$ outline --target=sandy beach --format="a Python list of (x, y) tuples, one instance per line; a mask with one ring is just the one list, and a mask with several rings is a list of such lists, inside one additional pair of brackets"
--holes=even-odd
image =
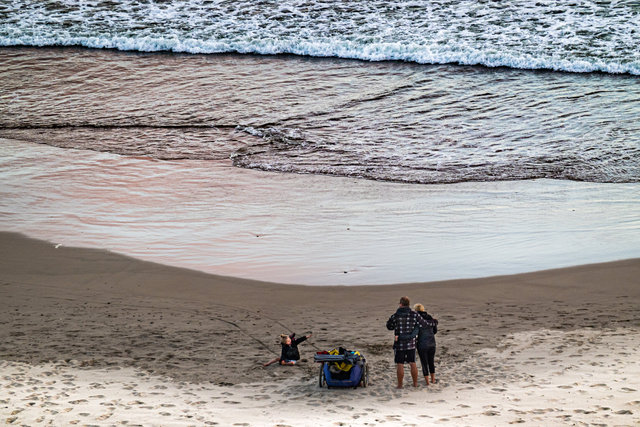
[[(640, 260), (636, 259), (516, 275), (426, 283), (338, 287), (284, 285), (218, 276), (141, 261), (105, 251), (65, 247), (11, 233), (0, 233), (0, 420), (13, 425), (421, 425), (503, 425), (516, 422), (528, 425), (637, 425), (640, 421), (640, 368), (638, 362), (640, 336)], [(390, 333), (383, 325), (403, 294), (423, 304), (440, 322), (436, 360), (438, 384), (396, 390)], [(368, 388), (342, 390), (319, 388), (313, 353), (340, 346), (363, 352), (372, 371)], [(313, 337), (301, 346), (302, 362), (296, 367), (261, 366), (279, 353), (278, 335), (286, 331), (301, 334), (313, 330)]]
[[(367, 2), (138, 1), (76, 2), (15, 0), (0, 6), (0, 424), (27, 426), (431, 426), (640, 426), (640, 75), (638, 2), (493, 2), (455, 1)], [(413, 386), (408, 371), (403, 388), (397, 388), (392, 333), (385, 325), (403, 295), (439, 320), (435, 360), (437, 383)], [(364, 388), (324, 388), (315, 354), (339, 348), (356, 351), (365, 356), (370, 379)], [(281, 355), (280, 334), (313, 335), (300, 346), (301, 359), (295, 366), (263, 365)]]

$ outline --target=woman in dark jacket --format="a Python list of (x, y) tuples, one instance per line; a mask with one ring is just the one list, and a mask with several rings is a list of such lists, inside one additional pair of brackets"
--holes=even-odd
[(420, 358), (422, 370), (427, 386), (430, 382), (435, 385), (435, 365), (434, 360), (436, 348), (435, 334), (437, 333), (437, 320), (432, 318), (425, 310), (423, 304), (415, 304), (414, 309), (419, 315), (428, 320), (436, 320), (436, 326), (417, 327), (409, 334), (403, 334), (398, 336), (399, 341), (413, 338), (417, 336), (417, 343), (416, 347)]

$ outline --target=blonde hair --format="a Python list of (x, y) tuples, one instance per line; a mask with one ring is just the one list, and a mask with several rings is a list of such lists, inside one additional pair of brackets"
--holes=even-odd
[(280, 336), (280, 340), (282, 344), (286, 344), (287, 342), (288, 337), (289, 339), (289, 335), (285, 334), (281, 334)]
[(414, 305), (414, 310), (420, 312), (426, 311), (423, 305), (418, 303)]

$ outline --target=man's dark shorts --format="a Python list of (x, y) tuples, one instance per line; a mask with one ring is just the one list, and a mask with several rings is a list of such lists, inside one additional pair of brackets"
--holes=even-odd
[(416, 351), (415, 349), (407, 350), (397, 350), (396, 348), (395, 353), (394, 360), (396, 364), (413, 363), (415, 363), (415, 357)]

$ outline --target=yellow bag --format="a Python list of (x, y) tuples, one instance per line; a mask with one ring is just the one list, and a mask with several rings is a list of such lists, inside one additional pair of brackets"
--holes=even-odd
[[(332, 364), (341, 370), (347, 372), (351, 370), (353, 366), (352, 364), (345, 362), (332, 362)], [(329, 350), (329, 354), (334, 355), (338, 355), (340, 354), (338, 349), (334, 349), (330, 351)], [(359, 355), (361, 354), (357, 351), (354, 351), (349, 353)]]

